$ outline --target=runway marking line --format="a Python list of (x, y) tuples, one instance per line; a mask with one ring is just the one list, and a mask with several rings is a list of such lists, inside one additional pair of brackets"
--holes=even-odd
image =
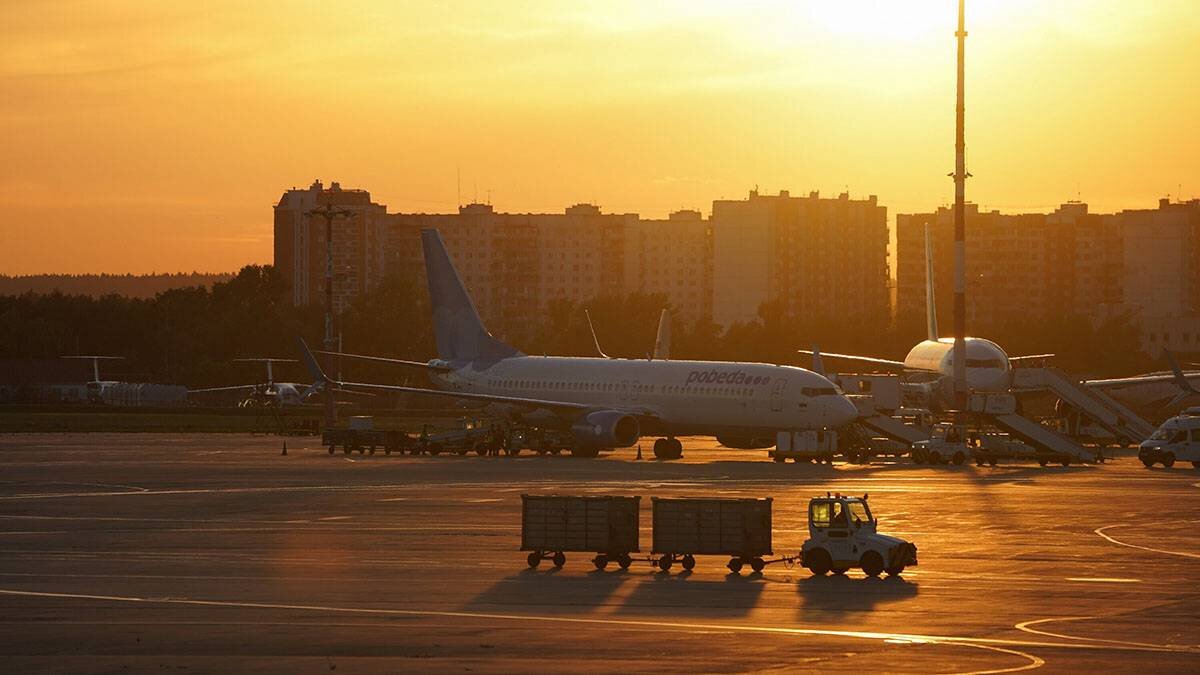
[(1143, 580), (1131, 578), (1089, 578), (1077, 577), (1075, 578), (1067, 578), (1066, 581), (1081, 582), (1104, 583), (1141, 583)]
[(1073, 617), (1054, 617), (1038, 619), (1019, 623), (1015, 625), (1016, 629), (1033, 634), (1062, 639), (1110, 644), (1130, 647), (1151, 648), (1166, 648), (1174, 650), (1182, 649), (1186, 651), (1200, 651), (1188, 646), (1176, 645), (1162, 645), (1147, 643), (1080, 636), (1074, 636), (1029, 628), (1033, 625), (1054, 622), (1079, 621), (1100, 618), (1093, 616), (1077, 616)]
[[(703, 630), (785, 635), (839, 637), (876, 641), (899, 640), (916, 643), (962, 645), (986, 648), (1037, 648), (1116, 651), (1186, 653), (1200, 653), (1200, 649), (1186, 646), (1118, 644), (1091, 644), (1090, 641), (1062, 643), (1006, 639), (806, 628), (793, 628), (740, 624), (719, 624), (608, 618), (591, 618), (567, 616), (438, 610), (394, 609), (238, 601), (207, 600), (178, 597), (143, 597), (5, 589), (0, 589), (0, 595), (27, 597), (92, 600), (110, 602), (160, 604), (253, 609), (271, 609), (385, 616), (435, 617), (622, 626), (669, 631), (692, 631)], [(1008, 669), (987, 672), (1014, 672)], [(1021, 654), (1032, 659), (1037, 657)]]
[[(1200, 559), (1200, 554), (1156, 548), (1133, 544), (1121, 541), (1105, 533), (1106, 530), (1118, 527), (1128, 527), (1132, 525), (1123, 524), (1114, 524), (1098, 528), (1094, 530), (1095, 534), (1114, 544), (1125, 547), (1147, 551), (1195, 559)], [(1198, 521), (1178, 521), (1194, 523)]]

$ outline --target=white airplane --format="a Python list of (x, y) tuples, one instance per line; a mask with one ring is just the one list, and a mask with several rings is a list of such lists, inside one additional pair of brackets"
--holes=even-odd
[(438, 395), (485, 402), (502, 412), (540, 426), (561, 428), (572, 434), (574, 456), (596, 456), (601, 448), (633, 447), (643, 435), (663, 436), (653, 445), (657, 457), (668, 459), (682, 456), (681, 435), (714, 435), (725, 445), (735, 447), (772, 445), (777, 431), (841, 427), (859, 418), (854, 404), (822, 375), (797, 367), (762, 363), (534, 356), (527, 355), (493, 337), (484, 326), (436, 230), (426, 229), (421, 232), (438, 358), (425, 363), (369, 356), (365, 358), (425, 368), (437, 389), (336, 381), (327, 377), (301, 340), (305, 362), (314, 376), (314, 387), (333, 386)]
[(244, 358), (233, 360), (237, 362), (264, 363), (266, 367), (266, 381), (261, 383), (194, 389), (188, 391), (188, 395), (224, 392), (244, 391), (244, 396), (238, 403), (238, 407), (279, 407), (301, 405), (314, 391), (310, 385), (290, 382), (274, 382), (273, 365), (277, 363), (294, 363), (295, 359), (269, 358)]
[(60, 358), (79, 360), (91, 360), (93, 368), (93, 378), (85, 384), (88, 401), (95, 403), (103, 403), (108, 392), (122, 383), (118, 381), (106, 381), (100, 379), (99, 364), (100, 360), (121, 360), (125, 357), (115, 356), (82, 355), (78, 356), (64, 356)]

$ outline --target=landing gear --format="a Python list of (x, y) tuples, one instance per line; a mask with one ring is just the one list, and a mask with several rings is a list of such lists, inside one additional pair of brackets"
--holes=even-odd
[(665, 460), (681, 459), (682, 455), (682, 443), (677, 438), (671, 438), (660, 438), (655, 440), (653, 450), (656, 459)]

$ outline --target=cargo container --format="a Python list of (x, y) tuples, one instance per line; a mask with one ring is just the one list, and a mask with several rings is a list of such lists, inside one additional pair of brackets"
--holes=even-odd
[(639, 533), (640, 497), (606, 496), (550, 496), (522, 495), (522, 551), (530, 551), (527, 561), (530, 568), (536, 568), (542, 560), (549, 560), (557, 567), (563, 567), (566, 552), (590, 552), (596, 554), (592, 561), (597, 569), (604, 569), (610, 561), (615, 562), (623, 569), (627, 569), (633, 561), (629, 553), (640, 552)]
[(680, 562), (685, 570), (691, 570), (695, 564), (695, 555), (727, 555), (731, 557), (727, 567), (733, 572), (739, 572), (745, 564), (749, 564), (755, 572), (761, 571), (766, 564), (761, 556), (772, 554), (772, 498), (652, 498), (653, 520), (653, 538), (652, 555), (659, 556), (655, 562), (661, 570), (668, 571), (674, 562)]

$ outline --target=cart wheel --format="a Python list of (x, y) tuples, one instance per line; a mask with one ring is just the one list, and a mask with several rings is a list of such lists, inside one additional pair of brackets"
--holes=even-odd
[(750, 560), (750, 565), (752, 570), (757, 573), (762, 571), (765, 567), (765, 562), (760, 557), (756, 557)]
[(694, 555), (688, 554), (683, 557), (681, 564), (684, 570), (691, 571), (695, 566), (695, 560)]
[(343, 455), (347, 455), (351, 454), (352, 451), (351, 446), (347, 445), (343, 445)]
[(733, 558), (727, 563), (727, 567), (731, 573), (736, 574), (740, 573), (740, 572), (743, 567), (743, 563), (742, 559), (738, 558)]
[(357, 449), (358, 453), (361, 455), (365, 454), (365, 448), (362, 446), (358, 446)]
[(631, 566), (632, 562), (632, 558), (627, 554), (621, 556), (618, 560), (619, 567), (623, 570), (627, 570)]
[(389, 446), (385, 446), (384, 451), (385, 455), (391, 456), (390, 455), (392, 452), (392, 448)]
[(670, 555), (663, 555), (658, 561), (658, 566), (661, 571), (665, 572), (669, 571), (673, 563), (672, 559)]
[(1070, 466), (1071, 462), (1070, 458), (1065, 458), (1061, 461), (1061, 465), (1064, 467), (1068, 467)]
[(335, 446), (331, 444), (328, 449), (328, 454), (333, 455), (335, 451)]
[(598, 555), (593, 559), (593, 563), (598, 570), (604, 570), (607, 566), (609, 561), (607, 556), (602, 555)]
[(374, 455), (376, 451), (376, 448), (373, 444), (369, 449), (369, 453), (370, 455)]
[(566, 557), (562, 552), (558, 552), (553, 555), (552, 561), (555, 567), (560, 568), (565, 564)]
[(985, 462), (982, 458), (977, 458), (975, 461), (976, 467), (980, 467), (984, 466)]
[(532, 569), (536, 569), (539, 565), (542, 559), (542, 555), (540, 551), (534, 551), (528, 554), (527, 560), (528, 566)]
[(1162, 463), (1165, 468), (1171, 468), (1174, 466), (1176, 459), (1176, 455), (1172, 452), (1166, 452), (1162, 457)]
[(940, 452), (936, 451), (931, 451), (928, 455), (928, 460), (931, 465), (938, 465), (942, 463)]
[(965, 460), (965, 454), (961, 451), (957, 451), (953, 456), (951, 461), (954, 465), (959, 466), (963, 464)]
[(998, 464), (998, 460), (994, 458), (992, 458), (988, 460), (988, 462), (991, 467), (996, 467)]

